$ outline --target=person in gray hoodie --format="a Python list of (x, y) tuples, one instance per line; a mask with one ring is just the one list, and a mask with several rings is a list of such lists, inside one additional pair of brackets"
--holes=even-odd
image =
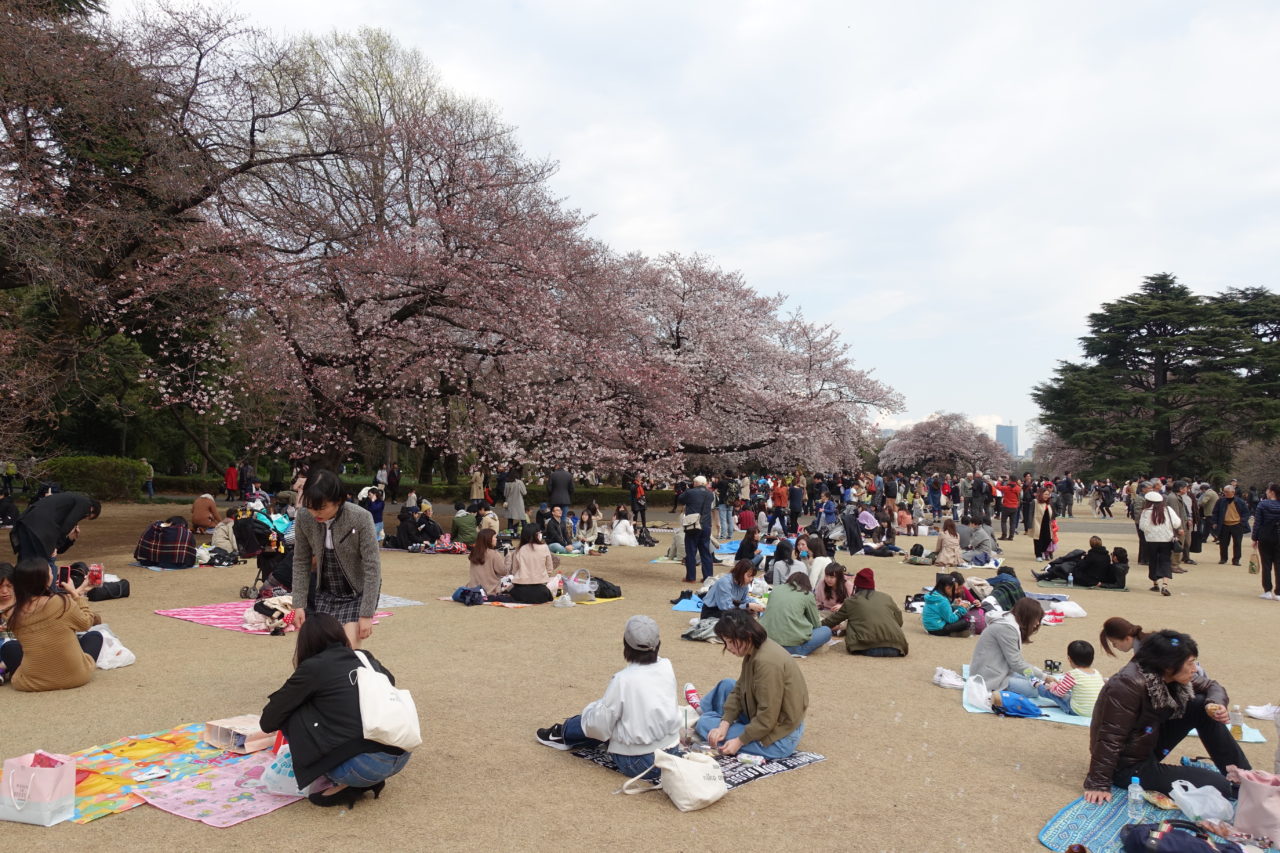
[(970, 676), (982, 676), (986, 687), (993, 692), (1007, 690), (1035, 699), (1038, 693), (1032, 679), (1043, 680), (1046, 675), (1044, 671), (1028, 663), (1023, 657), (1022, 648), (1039, 629), (1044, 615), (1043, 607), (1038, 600), (1022, 597), (1014, 605), (1011, 611), (989, 621), (975, 648), (970, 666)]

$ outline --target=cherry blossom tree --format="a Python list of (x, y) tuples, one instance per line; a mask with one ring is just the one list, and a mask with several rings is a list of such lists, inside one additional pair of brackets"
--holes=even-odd
[(1012, 461), (1004, 448), (960, 413), (937, 412), (920, 422), (898, 431), (888, 440), (880, 454), (879, 463), (881, 470), (909, 470), (961, 474), (980, 470), (986, 473), (1005, 473), (1011, 471)]

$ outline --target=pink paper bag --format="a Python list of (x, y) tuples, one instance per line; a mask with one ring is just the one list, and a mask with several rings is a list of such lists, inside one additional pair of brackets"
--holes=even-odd
[(1247, 770), (1237, 770), (1239, 793), (1236, 815), (1233, 823), (1237, 828), (1254, 836), (1265, 836), (1274, 839), (1280, 838), (1280, 776), (1265, 771)]
[(47, 826), (75, 818), (75, 792), (76, 762), (72, 757), (40, 751), (4, 761), (4, 775), (0, 780), (0, 820)]

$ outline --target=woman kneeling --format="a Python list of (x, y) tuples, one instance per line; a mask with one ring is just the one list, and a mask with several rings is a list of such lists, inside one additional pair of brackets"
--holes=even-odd
[(723, 679), (701, 701), (701, 715), (695, 727), (698, 734), (724, 755), (734, 755), (741, 751), (771, 759), (785, 758), (794, 753), (804, 730), (804, 719), (808, 703), (807, 685), (797, 663), (782, 647), (768, 638), (764, 629), (751, 613), (740, 610), (724, 612), (716, 624), (715, 632), (730, 653), (743, 659), (738, 681)]
[(654, 767), (654, 753), (658, 750), (671, 750), (678, 742), (680, 715), (676, 702), (676, 686), (673, 668), (669, 660), (659, 657), (660, 637), (657, 624), (648, 616), (636, 615), (629, 619), (624, 630), (623, 656), (628, 665), (614, 675), (603, 697), (587, 705), (580, 714), (536, 732), (537, 741), (555, 749), (566, 750), (583, 745), (609, 744), (609, 753), (619, 771), (630, 778), (644, 774), (647, 780), (657, 780), (661, 772)]
[[(347, 633), (334, 616), (318, 611), (307, 618), (299, 632), (295, 653), (295, 671), (281, 688), (272, 694), (260, 717), (260, 726), (264, 732), (283, 730), (289, 740), (298, 787), (305, 788), (323, 775), (336, 784), (322, 792), (311, 793), (310, 802), (323, 806), (342, 805), (350, 807), (369, 790), (378, 798), (388, 778), (400, 772), (411, 757), (409, 752), (364, 739), (359, 694), (353, 672), (363, 664), (350, 645)], [(394, 682), (394, 676), (365, 650), (369, 663)]]

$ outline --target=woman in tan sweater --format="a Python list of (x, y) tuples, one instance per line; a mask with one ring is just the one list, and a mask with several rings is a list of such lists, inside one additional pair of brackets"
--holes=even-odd
[(540, 604), (551, 601), (554, 597), (548, 585), (554, 564), (550, 550), (543, 542), (541, 529), (533, 525), (526, 525), (521, 535), (520, 544), (512, 556), (511, 563), (513, 578), (512, 598), (519, 603)]
[(90, 632), (79, 638), (76, 633), (85, 631), (101, 621), (88, 607), (81, 594), (88, 588), (88, 580), (78, 588), (67, 582), (60, 585), (64, 593), (51, 594), (50, 585), (53, 579), (47, 561), (37, 558), (29, 558), (20, 562), (14, 574), (13, 584), (15, 601), (8, 625), (18, 642), (3, 645), (4, 662), (16, 690), (34, 692), (72, 688), (84, 685), (91, 679), (104, 640), (100, 633)]
[(482, 588), (488, 596), (497, 596), (502, 578), (508, 573), (507, 561), (502, 553), (495, 548), (497, 534), (494, 530), (486, 528), (480, 531), (469, 555), (469, 564), (470, 572), (468, 586)]

